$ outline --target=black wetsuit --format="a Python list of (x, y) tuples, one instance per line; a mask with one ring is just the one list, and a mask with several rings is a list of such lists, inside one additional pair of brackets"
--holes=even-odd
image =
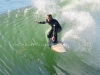
[(61, 25), (59, 23), (56, 19), (52, 19), (49, 23), (47, 20), (42, 22), (38, 22), (39, 24), (43, 24), (47, 23), (51, 26), (51, 30), (49, 32), (47, 36), (49, 39), (52, 38), (53, 35), (55, 38), (54, 42), (55, 44), (58, 40), (57, 39), (57, 33), (61, 31), (62, 29)]

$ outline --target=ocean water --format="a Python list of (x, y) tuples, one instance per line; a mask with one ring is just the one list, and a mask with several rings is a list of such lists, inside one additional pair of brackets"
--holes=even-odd
[[(69, 0), (13, 0), (1, 0), (0, 3), (0, 75), (100, 75), (100, 47), (99, 49), (100, 41), (100, 14), (99, 16), (100, 10), (100, 1), (98, 0)], [(64, 46), (66, 49), (66, 53), (58, 53), (51, 50), (48, 46), (47, 38), (46, 35), (50, 27), (48, 24), (42, 25), (37, 24), (35, 21), (36, 20), (40, 21), (44, 21), (47, 13), (51, 13), (55, 19), (57, 19), (61, 25), (63, 29), (61, 33), (57, 34), (59, 35), (59, 39), (63, 42)]]

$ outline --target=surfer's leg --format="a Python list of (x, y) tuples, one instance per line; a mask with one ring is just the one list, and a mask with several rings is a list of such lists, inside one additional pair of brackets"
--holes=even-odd
[(54, 36), (55, 38), (55, 39), (53, 43), (57, 43), (58, 42), (57, 38), (57, 34), (56, 32)]
[(52, 39), (51, 41), (52, 35), (53, 30), (51, 29), (48, 34), (47, 34), (49, 47), (51, 47)]
[(55, 36), (55, 39), (53, 43), (57, 43), (58, 41), (57, 33), (61, 32), (62, 28), (56, 28), (55, 31), (56, 29), (55, 33), (54, 38)]
[(48, 43), (49, 47), (51, 47), (51, 39), (48, 39), (49, 42)]
[(47, 35), (47, 36), (49, 39), (52, 38), (53, 29), (51, 29)]

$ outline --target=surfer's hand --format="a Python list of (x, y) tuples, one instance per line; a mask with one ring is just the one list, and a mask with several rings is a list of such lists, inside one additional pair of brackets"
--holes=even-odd
[(55, 41), (55, 37), (53, 35), (52, 39), (53, 43)]

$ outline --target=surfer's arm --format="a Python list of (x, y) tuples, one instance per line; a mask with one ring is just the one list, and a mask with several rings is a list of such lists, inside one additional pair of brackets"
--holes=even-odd
[(46, 24), (46, 22), (44, 21), (40, 22), (38, 21), (34, 21), (37, 22), (39, 24)]

